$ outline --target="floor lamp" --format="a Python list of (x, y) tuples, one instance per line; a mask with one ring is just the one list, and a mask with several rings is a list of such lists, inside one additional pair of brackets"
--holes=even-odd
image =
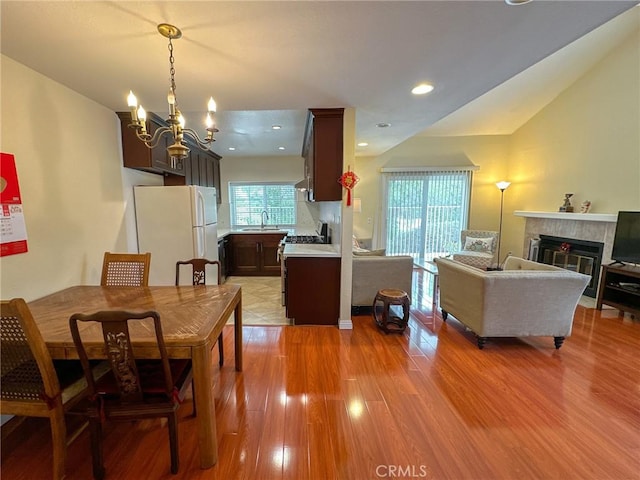
[(497, 266), (496, 270), (501, 270), (502, 268), (500, 264), (500, 252), (502, 236), (502, 231), (503, 209), (504, 191), (510, 186), (510, 182), (505, 181), (501, 181), (496, 183), (496, 185), (501, 192), (500, 212), (499, 233), (498, 239), (497, 260)]

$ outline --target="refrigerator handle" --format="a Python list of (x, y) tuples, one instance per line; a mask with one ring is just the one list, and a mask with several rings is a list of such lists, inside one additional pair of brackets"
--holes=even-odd
[(196, 217), (197, 215), (196, 222), (199, 224), (196, 226), (204, 226), (206, 223), (206, 210), (205, 212), (206, 205), (203, 193), (196, 189), (196, 200), (199, 208), (197, 208)]
[(205, 227), (195, 227), (195, 245), (194, 252), (197, 258), (207, 258), (206, 255)]

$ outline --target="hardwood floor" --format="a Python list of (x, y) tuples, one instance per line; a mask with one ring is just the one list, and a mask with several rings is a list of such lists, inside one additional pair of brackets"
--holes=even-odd
[[(611, 310), (601, 312), (578, 306), (572, 334), (559, 351), (554, 349), (552, 338), (491, 339), (480, 352), (471, 334), (452, 318), (446, 324), (431, 311), (430, 287), (416, 282), (413, 312), (405, 335), (385, 335), (376, 329), (370, 316), (354, 316), (354, 330), (344, 332), (332, 327), (252, 326), (244, 330), (244, 373), (234, 372), (231, 326), (224, 335), (227, 358), (222, 370), (213, 358), (219, 461), (213, 469), (201, 470), (198, 465), (197, 434), (190, 398), (180, 409), (180, 472), (171, 476), (166, 425), (156, 421), (109, 425), (105, 429), (106, 479), (340, 479), (413, 478), (444, 479), (638, 479), (640, 461), (640, 323)], [(2, 459), (2, 479), (38, 479), (51, 477), (51, 451), (46, 424)], [(68, 449), (67, 479), (91, 479), (91, 460), (88, 432), (84, 432)]]

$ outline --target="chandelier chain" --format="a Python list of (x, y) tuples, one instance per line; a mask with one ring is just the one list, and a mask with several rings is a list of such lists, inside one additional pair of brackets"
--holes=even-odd
[(132, 91), (126, 99), (131, 110), (131, 120), (130, 127), (135, 128), (137, 137), (150, 149), (158, 146), (162, 137), (166, 134), (172, 137), (172, 143), (166, 147), (171, 159), (171, 164), (175, 169), (177, 163), (188, 157), (190, 151), (189, 147), (185, 142), (185, 138), (189, 137), (201, 150), (208, 150), (211, 143), (215, 141), (214, 134), (219, 131), (216, 127), (212, 117), (216, 110), (216, 104), (212, 97), (207, 105), (206, 129), (207, 133), (206, 138), (201, 139), (195, 131), (184, 126), (184, 119), (177, 106), (173, 39), (180, 39), (182, 34), (179, 28), (172, 25), (162, 23), (158, 25), (158, 30), (161, 35), (169, 40), (168, 46), (170, 69), (170, 91), (166, 97), (169, 104), (169, 117), (166, 121), (167, 125), (157, 128), (150, 134), (146, 129), (146, 112), (138, 102)]
[[(174, 66), (173, 45), (170, 37), (169, 39), (168, 49), (169, 51), (170, 73), (170, 87), (175, 97), (176, 84), (175, 83), (175, 70)], [(177, 97), (176, 99), (176, 105), (177, 103)]]

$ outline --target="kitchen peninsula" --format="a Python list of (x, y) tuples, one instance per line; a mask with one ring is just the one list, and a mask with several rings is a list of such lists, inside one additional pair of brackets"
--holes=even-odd
[(338, 246), (330, 244), (287, 244), (284, 249), (284, 281), (286, 312), (287, 318), (292, 319), (294, 325), (337, 325), (339, 316), (341, 259)]

